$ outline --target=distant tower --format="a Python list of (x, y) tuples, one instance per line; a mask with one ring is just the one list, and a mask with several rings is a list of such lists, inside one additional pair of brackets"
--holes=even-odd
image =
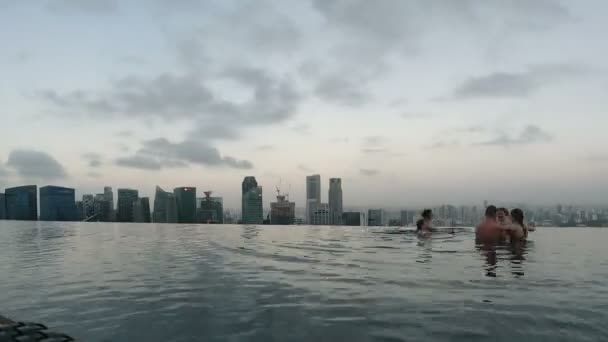
[(110, 208), (113, 212), (114, 208), (114, 200), (112, 187), (107, 186), (105, 187), (104, 188), (104, 199), (110, 203)]
[(75, 197), (75, 190), (71, 188), (67, 188), (55, 186), (46, 186), (40, 188), (40, 221), (77, 221), (78, 219)]
[(6, 218), (10, 220), (19, 220), (34, 221), (38, 220), (38, 190), (36, 185), (26, 185), (28, 186), (23, 186), (11, 188), (7, 188), (5, 191)]
[(336, 225), (342, 225), (343, 201), (343, 196), (340, 178), (330, 178), (329, 193), (329, 203), (331, 220), (331, 224)]
[(307, 222), (310, 223), (312, 222), (312, 213), (316, 210), (316, 206), (318, 206), (321, 202), (321, 182), (320, 175), (316, 175), (306, 176), (306, 212)]
[(173, 193), (165, 191), (157, 185), (155, 193), (154, 205), (153, 222), (160, 223), (177, 223), (178, 219), (177, 216), (177, 206), (175, 196)]
[(262, 187), (258, 186), (255, 177), (249, 176), (244, 178), (242, 185), (242, 220), (243, 224), (262, 224), (264, 220), (263, 213), (263, 206)]
[(196, 223), (196, 187), (180, 187), (174, 189), (174, 193), (177, 205), (177, 209), (178, 223)]
[(134, 222), (134, 214), (133, 207), (134, 209), (134, 204), (139, 198), (138, 194), (138, 190), (128, 189), (118, 189), (117, 192), (118, 201), (117, 208), (118, 206), (117, 219), (118, 222)]

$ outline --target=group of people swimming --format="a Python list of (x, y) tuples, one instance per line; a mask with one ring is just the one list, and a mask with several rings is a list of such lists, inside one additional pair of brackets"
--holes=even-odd
[[(491, 205), (486, 208), (485, 216), (481, 223), (475, 228), (476, 242), (480, 244), (489, 244), (494, 245), (498, 244), (511, 243), (513, 244), (526, 241), (529, 232), (534, 230), (534, 227), (528, 226), (524, 221), (524, 213), (522, 209), (517, 208), (510, 211), (505, 208), (498, 208), (493, 205)], [(428, 209), (424, 209), (421, 215), (422, 218), (416, 222), (416, 231), (419, 235), (425, 236), (431, 233), (432, 229), (432, 221), (433, 217), (432, 210)]]

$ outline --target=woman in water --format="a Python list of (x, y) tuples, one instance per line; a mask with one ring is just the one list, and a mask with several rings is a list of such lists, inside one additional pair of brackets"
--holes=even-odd
[(428, 209), (424, 209), (422, 213), (422, 219), (419, 219), (416, 224), (417, 228), (416, 232), (422, 235), (426, 235), (430, 234), (431, 230), (432, 216), (432, 210)]
[(518, 208), (511, 210), (511, 219), (512, 223), (509, 227), (508, 232), (510, 239), (512, 243), (517, 242), (521, 242), (525, 241), (528, 235), (528, 231), (526, 226), (524, 222), (524, 214), (522, 210)]

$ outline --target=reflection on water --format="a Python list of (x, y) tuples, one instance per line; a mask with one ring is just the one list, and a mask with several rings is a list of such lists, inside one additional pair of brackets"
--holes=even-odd
[(434, 232), (431, 237), (421, 238), (411, 231), (372, 228), (288, 227), (49, 223), (7, 222), (0, 222), (0, 298), (2, 313), (19, 319), (41, 321), (88, 341), (312, 341), (368, 341), (372, 340), (477, 341), (593, 341), (606, 340), (608, 333), (604, 323), (608, 317), (608, 281), (608, 253), (605, 247), (608, 229), (542, 229), (530, 235), (531, 241), (522, 246), (477, 247), (471, 229), (452, 229)]

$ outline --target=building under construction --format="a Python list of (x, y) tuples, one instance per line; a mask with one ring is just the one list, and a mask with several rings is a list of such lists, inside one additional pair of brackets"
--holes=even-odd
[(295, 203), (288, 200), (288, 195), (283, 195), (280, 193), (280, 189), (277, 188), (277, 201), (272, 203), (271, 204), (270, 220), (270, 224), (275, 225), (290, 225), (294, 224), (295, 218)]

